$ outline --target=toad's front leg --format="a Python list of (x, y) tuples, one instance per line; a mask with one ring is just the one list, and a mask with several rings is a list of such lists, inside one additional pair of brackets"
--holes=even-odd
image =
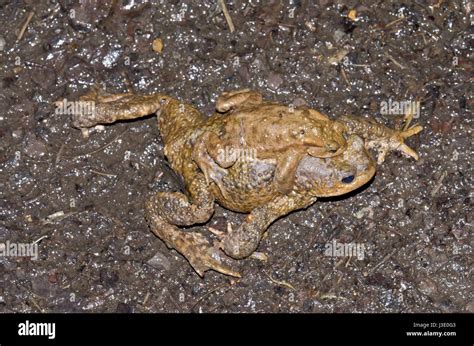
[(273, 222), (280, 217), (286, 215), (292, 211), (304, 208), (310, 205), (316, 201), (316, 197), (307, 196), (281, 195), (266, 205), (256, 208), (247, 216), (245, 221), (241, 224), (239, 228), (233, 229), (231, 228), (229, 233), (224, 236), (220, 246), (226, 254), (236, 259), (240, 259), (250, 256), (257, 248), (263, 234), (270, 225)]
[(222, 142), (217, 134), (211, 131), (202, 134), (195, 143), (195, 147), (192, 154), (193, 160), (202, 171), (208, 184), (209, 184), (211, 180), (216, 181), (215, 174), (218, 171), (225, 174), (224, 168), (230, 168), (237, 160), (237, 155), (228, 155), (228, 149), (226, 149), (226, 144)]
[(293, 148), (286, 151), (277, 161), (274, 180), (278, 191), (283, 194), (288, 194), (292, 189), (295, 181), (296, 171), (299, 164), (304, 155), (306, 154), (305, 151), (299, 148)]
[(336, 120), (345, 126), (345, 130), (347, 134), (356, 134), (365, 139), (367, 149), (368, 148), (373, 148), (377, 149), (379, 154), (377, 160), (380, 165), (384, 161), (387, 154), (391, 151), (399, 151), (417, 160), (419, 157), (417, 152), (404, 143), (404, 140), (422, 131), (423, 127), (419, 125), (415, 125), (410, 127), (407, 126), (401, 130), (391, 129), (373, 120), (366, 119), (361, 117), (351, 116), (345, 116)]

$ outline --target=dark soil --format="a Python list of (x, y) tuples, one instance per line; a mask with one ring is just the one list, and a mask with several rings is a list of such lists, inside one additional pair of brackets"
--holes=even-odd
[[(248, 1), (226, 1), (236, 31), (232, 34), (215, 1), (155, 1), (130, 5), (128, 1), (0, 1), (0, 157), (1, 167), (0, 242), (38, 243), (39, 258), (0, 256), (0, 311), (7, 312), (393, 312), (474, 312), (472, 238), (472, 43), (469, 1), (320, 1), (318, 6), (311, 1)], [(401, 125), (401, 115), (381, 115), (380, 104), (389, 100), (420, 100), (421, 106), (419, 121), (425, 131), (407, 141), (422, 157), (417, 161), (392, 153), (365, 189), (346, 197), (321, 201), (275, 222), (258, 249), (270, 255), (267, 263), (248, 258), (239, 262), (243, 278), (237, 281), (211, 271), (201, 279), (182, 256), (168, 248), (148, 230), (143, 211), (145, 199), (152, 190), (177, 190), (181, 184), (167, 166), (154, 117), (118, 123), (85, 139), (70, 123), (69, 116), (56, 114), (54, 102), (65, 98), (74, 101), (96, 84), (112, 92), (168, 93), (194, 105), (208, 115), (213, 111), (216, 98), (222, 91), (248, 87), (262, 92), (266, 98), (286, 104), (307, 104), (334, 119), (345, 114), (370, 116), (392, 127)], [(325, 244), (332, 241), (365, 244), (365, 259), (325, 256)], [(209, 225), (225, 230), (226, 219), (238, 225), (242, 216), (218, 207)], [(152, 50), (152, 41), (160, 37), (164, 45), (161, 54)], [(30, 11), (34, 12), (21, 38), (17, 39)], [(358, 11), (355, 22), (347, 17), (351, 9)]]

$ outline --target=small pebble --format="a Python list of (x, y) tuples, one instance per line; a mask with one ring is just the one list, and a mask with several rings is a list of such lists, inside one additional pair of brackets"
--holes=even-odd
[(351, 9), (353, 10), (350, 10), (348, 14), (348, 18), (353, 21), (355, 21), (357, 18), (357, 11), (355, 9)]
[(303, 311), (306, 312), (313, 312), (314, 307), (314, 303), (312, 299), (306, 299), (303, 304)]
[(159, 54), (161, 54), (163, 49), (163, 43), (162, 39), (158, 38), (154, 40), (152, 46), (154, 51), (158, 53)]
[(269, 74), (267, 78), (267, 83), (270, 89), (271, 88), (273, 90), (277, 90), (279, 87), (283, 82), (283, 81), (282, 77), (278, 74), (272, 72), (272, 73)]
[(128, 304), (121, 302), (120, 301), (117, 305), (115, 313), (132, 313), (133, 311), (133, 307)]
[(293, 104), (295, 107), (299, 107), (308, 106), (307, 102), (304, 99), (300, 98), (296, 98), (293, 100)]
[(418, 285), (418, 290), (423, 294), (428, 295), (426, 296), (431, 296), (435, 295), (438, 290), (436, 283), (432, 280), (428, 278), (424, 278)]
[(340, 41), (345, 35), (345, 33), (344, 32), (339, 30), (335, 30), (333, 36), (336, 43)]
[(12, 137), (16, 139), (21, 138), (23, 134), (23, 131), (21, 130), (16, 130), (12, 132)]
[(4, 49), (6, 44), (6, 42), (4, 38), (0, 36), (0, 51), (1, 53)]
[(235, 294), (229, 291), (223, 295), (222, 300), (225, 306), (230, 306), (235, 303), (236, 299), (236, 298)]
[(465, 311), (469, 313), (474, 313), (474, 301), (470, 301), (465, 307)]
[(48, 277), (48, 282), (52, 284), (54, 284), (58, 282), (58, 273), (56, 272), (51, 273)]
[(171, 266), (169, 259), (163, 254), (161, 252), (157, 252), (152, 258), (147, 261), (147, 263), (151, 266), (155, 268), (160, 269), (164, 268), (165, 270), (169, 270)]
[(40, 140), (35, 137), (30, 137), (24, 151), (26, 155), (33, 158), (37, 158), (41, 157), (46, 154), (47, 150), (46, 144), (41, 140)]

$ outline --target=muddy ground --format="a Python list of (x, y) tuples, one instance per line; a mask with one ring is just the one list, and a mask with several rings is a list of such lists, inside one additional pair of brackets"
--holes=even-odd
[[(230, 33), (228, 23), (214, 1), (154, 1), (149, 3), (128, 1), (35, 1), (0, 1), (0, 121), (1, 243), (38, 243), (38, 258), (0, 256), (0, 312), (443, 312), (474, 312), (472, 244), (472, 37), (468, 37), (470, 10), (468, 1), (320, 1), (318, 5), (308, 1), (226, 1), (236, 32)], [(239, 262), (243, 278), (237, 281), (211, 271), (201, 279), (182, 256), (168, 248), (150, 232), (144, 218), (144, 202), (150, 191), (176, 191), (179, 181), (166, 164), (154, 117), (118, 123), (85, 139), (78, 130), (71, 128), (69, 116), (55, 113), (55, 100), (76, 100), (95, 84), (111, 92), (132, 90), (143, 93), (164, 92), (191, 103), (209, 115), (217, 97), (224, 89), (249, 88), (260, 90), (267, 98), (287, 104), (307, 104), (333, 118), (346, 114), (370, 116), (392, 127), (400, 125), (401, 115), (380, 114), (383, 101), (421, 101), (419, 121), (425, 131), (408, 142), (422, 156), (418, 163), (395, 152), (379, 167), (375, 179), (362, 190), (343, 198), (324, 200), (275, 222), (258, 249), (270, 255), (267, 263), (248, 258)], [(340, 243), (355, 243), (364, 245), (364, 258), (325, 256), (325, 244), (334, 240)], [(209, 225), (225, 230), (225, 220), (238, 224), (243, 216), (218, 207)], [(154, 39), (162, 39), (162, 52), (152, 50)]]

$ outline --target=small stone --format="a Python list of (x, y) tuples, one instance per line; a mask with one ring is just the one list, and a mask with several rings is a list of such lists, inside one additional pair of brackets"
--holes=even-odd
[(68, 13), (68, 17), (72, 25), (75, 29), (82, 30), (90, 31), (109, 15), (114, 2), (111, 0), (89, 0), (91, 1), (83, 2), (79, 1), (76, 5), (69, 9)]
[(271, 72), (268, 76), (267, 79), (267, 85), (273, 90), (277, 90), (282, 83), (283, 83), (283, 79), (282, 78), (279, 74)]
[(345, 35), (345, 33), (343, 31), (339, 30), (335, 30), (335, 31), (333, 35), (334, 39), (336, 43), (340, 41)]
[(433, 296), (438, 290), (436, 283), (432, 280), (428, 278), (424, 278), (418, 285), (418, 290), (423, 294), (429, 296)]
[(316, 27), (314, 19), (310, 20), (305, 22), (305, 25), (311, 32), (315, 32), (316, 31)]
[(222, 296), (222, 300), (225, 306), (230, 306), (235, 303), (236, 299), (236, 298), (235, 294), (229, 291)]
[(114, 287), (117, 283), (119, 281), (119, 277), (117, 273), (114, 271), (109, 271), (104, 268), (100, 270), (99, 275), (99, 279), (101, 284), (107, 287)]
[(314, 307), (314, 303), (312, 299), (306, 299), (303, 304), (303, 311), (306, 312), (313, 312)]
[(296, 98), (293, 100), (293, 104), (295, 107), (299, 107), (308, 106), (307, 102), (304, 99), (300, 98)]
[(116, 309), (116, 313), (131, 313), (133, 312), (133, 308), (128, 304), (120, 302), (117, 305)]
[(6, 45), (6, 42), (4, 38), (0, 36), (0, 51), (1, 53), (4, 49)]
[(227, 226), (227, 220), (226, 218), (222, 216), (217, 216), (219, 217), (214, 217), (211, 222), (211, 226), (216, 229), (220, 231), (222, 231), (226, 230)]
[(13, 138), (18, 139), (22, 137), (23, 133), (24, 132), (20, 129), (21, 130), (16, 130), (12, 132), (12, 136)]
[(162, 39), (158, 38), (154, 40), (152, 46), (154, 51), (160, 54), (162, 53), (163, 47), (163, 43)]
[(474, 301), (470, 301), (470, 302), (466, 304), (465, 309), (466, 312), (470, 313), (474, 313)]
[(51, 273), (48, 277), (48, 282), (54, 284), (58, 282), (58, 273), (56, 272)]
[(469, 233), (464, 230), (459, 228), (453, 228), (451, 232), (457, 240), (462, 240), (466, 238), (467, 238), (468, 234)]
[(31, 136), (28, 140), (27, 144), (24, 150), (25, 154), (30, 157), (33, 158), (38, 158), (43, 156), (46, 154), (47, 150), (46, 144), (41, 140), (37, 139), (38, 138)]
[(370, 206), (366, 207), (365, 207), (360, 210), (355, 214), (356, 218), (360, 219), (364, 217), (368, 217), (371, 219), (373, 219), (374, 212), (372, 207)]
[(381, 200), (379, 196), (378, 195), (374, 195), (376, 196), (373, 196), (369, 203), (372, 207), (376, 207), (380, 205), (381, 204)]
[(168, 258), (160, 252), (157, 252), (152, 258), (147, 261), (147, 264), (157, 269), (165, 269), (166, 271), (170, 269), (171, 265), (171, 264)]
[(355, 21), (357, 17), (357, 11), (355, 9), (351, 9), (353, 10), (350, 10), (348, 14), (348, 18), (353, 21)]

